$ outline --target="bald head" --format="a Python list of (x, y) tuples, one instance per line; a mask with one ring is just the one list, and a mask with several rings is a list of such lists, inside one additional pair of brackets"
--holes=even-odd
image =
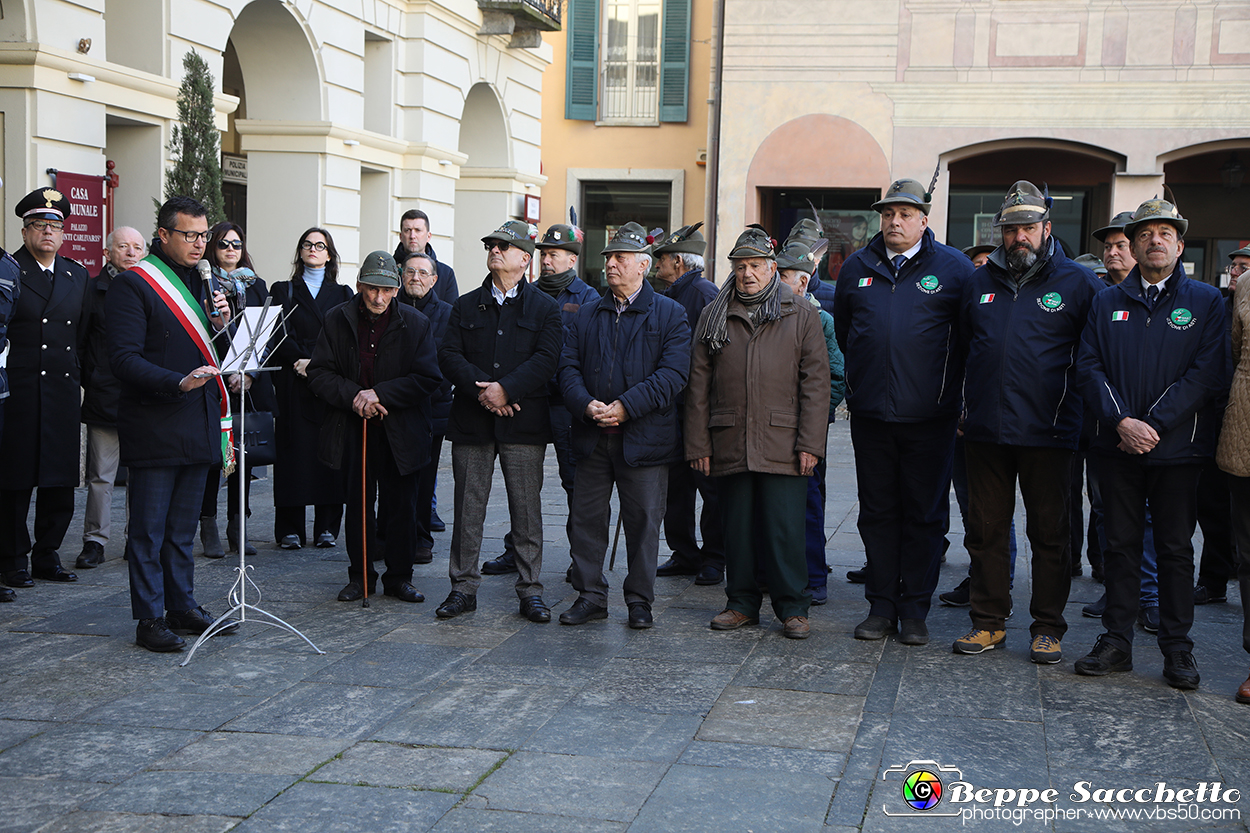
[(146, 244), (142, 235), (135, 228), (122, 226), (116, 228), (107, 236), (105, 254), (107, 259), (119, 273), (131, 268), (143, 258), (146, 252)]

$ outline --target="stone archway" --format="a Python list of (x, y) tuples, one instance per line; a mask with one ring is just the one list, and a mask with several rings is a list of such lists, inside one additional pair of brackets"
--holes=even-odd
[[(291, 253), (300, 233), (307, 227), (326, 224), (325, 167), (322, 154), (307, 152), (307, 131), (325, 118), (324, 73), (309, 29), (295, 7), (280, 0), (254, 0), (240, 10), (224, 48), (223, 87), (227, 82), (240, 98), (240, 109), (231, 121), (224, 149), (247, 156), (246, 217), (263, 220), (264, 234), (249, 235), (248, 246), (260, 274), (272, 281), (285, 279), (290, 270)], [(342, 260), (355, 261), (355, 239), (337, 242)]]
[(467, 277), (460, 280), (462, 291), (474, 285), (483, 262), (479, 239), (508, 219), (517, 216), (517, 196), (514, 192), (516, 180), (511, 158), (511, 139), (505, 112), (500, 97), (492, 85), (481, 81), (471, 87), (466, 97), (460, 122), (458, 150), (469, 158), (460, 168), (455, 197), (455, 263)]

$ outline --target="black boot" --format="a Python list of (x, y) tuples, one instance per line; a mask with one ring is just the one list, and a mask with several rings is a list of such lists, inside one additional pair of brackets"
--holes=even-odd
[(204, 556), (210, 558), (222, 558), (226, 555), (222, 546), (216, 522), (216, 515), (212, 516), (200, 516), (200, 537), (203, 547)]

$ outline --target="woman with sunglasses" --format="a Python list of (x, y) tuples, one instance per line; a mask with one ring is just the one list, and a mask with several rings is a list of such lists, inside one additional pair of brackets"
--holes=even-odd
[(282, 549), (299, 550), (305, 543), (305, 506), (315, 506), (313, 525), (315, 545), (324, 548), (333, 547), (341, 526), (345, 497), (339, 474), (319, 462), (317, 454), (321, 424), (325, 416), (325, 403), (311, 392), (305, 372), (328, 311), (352, 298), (351, 288), (338, 282), (339, 256), (329, 231), (313, 227), (302, 233), (296, 248), (291, 280), (274, 284), (272, 305), (282, 307), (285, 318), (285, 339), (278, 343), (270, 358), (271, 365), (281, 368), (273, 374), (279, 406), (275, 425), (277, 456), (274, 473), (275, 537)]
[[(214, 287), (225, 293), (235, 320), (244, 307), (261, 307), (269, 294), (264, 281), (255, 274), (246, 246), (243, 229), (239, 225), (226, 221), (213, 226), (205, 255), (210, 265)], [(272, 387), (267, 374), (232, 374), (227, 377), (232, 413), (245, 406), (248, 411), (274, 411), (276, 404)], [(201, 539), (206, 557), (213, 558), (224, 556), (216, 524), (219, 484), (221, 468), (210, 468), (201, 511)], [(227, 537), (230, 551), (237, 554), (240, 541), (237, 519), (239, 503), (239, 472), (235, 471), (228, 477), (227, 500)], [(247, 513), (250, 518), (250, 465), (247, 482)], [(247, 555), (255, 554), (255, 547), (245, 542)]]

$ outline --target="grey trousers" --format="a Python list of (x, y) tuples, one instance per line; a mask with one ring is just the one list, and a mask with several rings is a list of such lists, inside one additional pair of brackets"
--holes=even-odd
[(118, 471), (120, 459), (118, 433), (115, 427), (91, 424), (87, 426), (86, 483), (88, 490), (84, 520), (83, 545), (93, 542), (105, 546), (110, 539), (113, 484)]
[(543, 588), (540, 579), (543, 540), (541, 498), (545, 445), (511, 444), (483, 445), (452, 443), (452, 463), (454, 479), (454, 527), (450, 545), (449, 574), (453, 590), (474, 596), (481, 582), (479, 562), (485, 516), (492, 484), (495, 457), (498, 456), (508, 498), (512, 536), (515, 544), (518, 575), (515, 586), (518, 599), (541, 595)]
[(579, 596), (606, 608), (608, 586), (603, 570), (609, 539), (610, 500), (614, 483), (617, 489), (626, 544), (628, 571), (623, 587), (625, 602), (653, 602), (660, 529), (665, 514), (668, 483), (668, 465), (630, 467), (623, 458), (623, 435), (604, 433), (591, 456), (577, 461), (573, 499), (570, 506), (569, 535), (573, 564), (572, 583)]

